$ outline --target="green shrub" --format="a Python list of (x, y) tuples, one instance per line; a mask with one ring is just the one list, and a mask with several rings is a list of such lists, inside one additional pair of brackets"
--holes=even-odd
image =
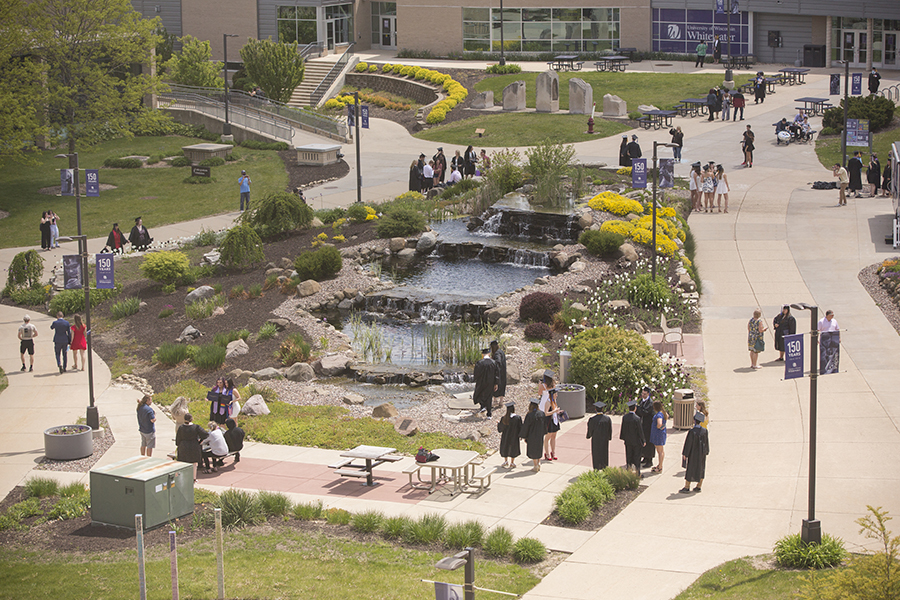
[(591, 514), (591, 508), (583, 495), (574, 490), (570, 487), (555, 497), (555, 502), (556, 512), (563, 521), (570, 524), (579, 524), (587, 520)]
[[(57, 312), (63, 312), (64, 316), (84, 311), (84, 291), (79, 289), (70, 289), (61, 291), (54, 295), (51, 299), (49, 305), (49, 314), (55, 317)], [(92, 290), (90, 294), (91, 307), (93, 308), (106, 300), (115, 296), (120, 292), (122, 287), (118, 286), (114, 289)]]
[(821, 544), (812, 543), (808, 544), (801, 539), (801, 533), (784, 536), (776, 542), (774, 549), (776, 561), (781, 567), (800, 569), (821, 569), (838, 565), (842, 562), (847, 555), (841, 539), (833, 537), (828, 534), (823, 534)]
[(180, 156), (173, 159), (171, 163), (172, 167), (188, 167), (192, 165), (191, 160), (184, 156)]
[(159, 283), (166, 284), (172, 284), (184, 277), (190, 270), (190, 263), (188, 257), (184, 253), (177, 251), (165, 251), (152, 253), (145, 256), (143, 261), (140, 266), (141, 273), (146, 277)]
[(323, 209), (315, 212), (315, 216), (318, 217), (323, 224), (331, 224), (339, 219), (344, 217), (347, 211), (341, 207), (337, 207), (332, 209)]
[(210, 491), (203, 488), (195, 487), (194, 490), (194, 504), (209, 504), (215, 506), (219, 506), (219, 495), (215, 492)]
[(33, 477), (26, 482), (25, 487), (25, 492), (27, 497), (43, 498), (53, 496), (59, 494), (59, 484), (57, 480), (43, 477)]
[(200, 370), (214, 370), (219, 368), (224, 363), (226, 356), (226, 348), (215, 344), (206, 344), (198, 347), (196, 352), (192, 358), (194, 365)]
[(279, 517), (288, 515), (293, 508), (291, 500), (284, 493), (261, 490), (257, 494), (259, 503), (261, 507), (263, 514), (267, 516), (274, 516)]
[(552, 339), (553, 334), (550, 326), (545, 323), (537, 322), (539, 323), (529, 323), (524, 330), (524, 335), (526, 339), (530, 340), (543, 341)]
[(460, 181), (448, 188), (443, 189), (440, 196), (441, 200), (448, 200), (452, 198), (460, 196), (474, 189), (481, 187), (482, 182), (473, 178), (474, 179), (464, 179)]
[(244, 293), (244, 286), (239, 284), (232, 287), (229, 293), (229, 299), (241, 298)]
[(601, 471), (587, 471), (568, 487), (583, 496), (593, 511), (611, 500), (615, 494), (615, 489), (605, 476)]
[(192, 241), (195, 246), (201, 247), (216, 246), (223, 237), (223, 233), (205, 229), (205, 227), (201, 227), (201, 231), (195, 236)]
[(140, 159), (132, 158), (107, 158), (102, 165), (107, 168), (111, 168), (134, 169), (142, 167), (143, 163)]
[(444, 536), (444, 543), (448, 548), (455, 549), (462, 549), (468, 547), (476, 547), (481, 546), (484, 538), (484, 527), (478, 520), (471, 520), (466, 522), (453, 524), (447, 527)]
[(8, 288), (35, 288), (39, 286), (43, 277), (44, 267), (44, 258), (35, 250), (27, 250), (29, 251), (20, 252), (15, 255), (8, 268), (7, 285)]
[(7, 294), (14, 303), (21, 306), (38, 306), (44, 304), (47, 298), (47, 293), (42, 285), (32, 288), (14, 288)]
[(620, 246), (624, 243), (625, 239), (622, 235), (611, 231), (602, 231), (586, 230), (580, 236), (578, 241), (592, 254), (596, 256), (607, 256), (617, 251)]
[(226, 162), (224, 158), (218, 157), (211, 157), (200, 162), (198, 166), (205, 167), (214, 167), (223, 166)]
[(84, 483), (80, 482), (73, 482), (64, 486), (59, 489), (59, 495), (62, 497), (75, 497), (82, 496), (89, 493)]
[(622, 491), (627, 489), (632, 490), (637, 489), (640, 483), (640, 476), (635, 472), (631, 470), (618, 467), (607, 467), (602, 471), (605, 475), (607, 480), (612, 485), (616, 492)]
[(324, 508), (321, 500), (317, 500), (317, 501), (306, 503), (301, 502), (294, 505), (293, 510), (294, 517), (300, 520), (314, 520), (321, 519), (324, 514)]
[[(575, 335), (569, 342), (569, 349), (572, 353), (571, 364), (571, 373), (574, 380), (585, 386), (593, 402), (602, 400), (615, 410), (642, 386), (662, 378), (662, 369), (658, 355), (649, 343), (639, 334), (633, 331), (604, 326), (586, 330)], [(622, 356), (628, 356), (628, 360), (622, 360)]]
[(242, 154), (238, 150), (234, 149), (225, 156), (225, 161), (230, 162), (234, 162), (239, 160), (242, 158)]
[(644, 273), (638, 275), (627, 284), (628, 298), (629, 302), (633, 305), (649, 309), (660, 309), (670, 305), (673, 299), (673, 294), (665, 278), (659, 275), (653, 280), (650, 274)]
[(221, 294), (223, 290), (223, 285), (220, 283), (215, 283), (211, 286), (216, 294)]
[(265, 142), (253, 140), (245, 140), (239, 143), (244, 147), (256, 150), (263, 150), (280, 151), (289, 150), (290, 148), (288, 144), (284, 142)]
[(284, 233), (308, 226), (311, 222), (314, 214), (313, 209), (299, 199), (297, 195), (286, 192), (276, 192), (265, 196), (254, 204), (254, 208), (243, 213), (240, 218), (242, 223), (246, 223), (256, 230), (262, 238), (267, 239), (280, 236)]
[(297, 362), (304, 362), (308, 361), (311, 353), (311, 347), (309, 343), (304, 340), (301, 333), (294, 333), (289, 336), (281, 345), (276, 355), (284, 366), (290, 366)]
[(219, 247), (221, 264), (231, 267), (244, 268), (263, 261), (265, 257), (262, 240), (254, 229), (246, 223), (241, 223), (228, 230)]
[(197, 176), (190, 176), (183, 179), (182, 182), (186, 184), (198, 184), (200, 185), (216, 183), (217, 179), (213, 177)]
[(511, 63), (507, 63), (503, 65), (497, 64), (488, 66), (486, 70), (487, 74), (496, 74), (500, 75), (505, 74), (516, 74), (521, 72), (521, 67), (517, 64)]
[(223, 526), (227, 528), (239, 528), (247, 526), (257, 525), (265, 520), (265, 515), (259, 499), (257, 495), (249, 492), (237, 489), (227, 489), (220, 494), (219, 503), (221, 510)]
[(239, 339), (246, 340), (250, 337), (250, 331), (246, 329), (234, 330), (227, 332), (221, 332), (214, 335), (214, 343), (225, 348), (230, 343)]
[(412, 520), (406, 516), (399, 516), (395, 517), (389, 517), (384, 519), (381, 524), (381, 535), (387, 539), (397, 539), (401, 538), (408, 527), (412, 524)]
[(264, 323), (261, 327), (256, 338), (260, 341), (268, 340), (269, 339), (274, 338), (277, 333), (277, 326), (273, 323)]
[(167, 366), (174, 366), (181, 363), (189, 358), (192, 353), (192, 347), (186, 344), (173, 343), (169, 342), (164, 342), (153, 355), (153, 362)]
[(404, 529), (402, 536), (404, 542), (410, 544), (427, 545), (432, 544), (441, 540), (447, 525), (445, 516), (435, 513), (427, 513), (418, 519), (409, 523), (409, 526)]
[(163, 318), (167, 318), (172, 315), (175, 311), (174, 308), (165, 308), (158, 314), (158, 318), (163, 319)]
[(534, 292), (527, 295), (521, 300), (519, 310), (519, 317), (522, 322), (529, 322), (550, 323), (554, 315), (561, 310), (562, 303), (558, 296), (545, 292)]
[(483, 549), (486, 554), (494, 558), (503, 558), (509, 555), (513, 544), (513, 535), (509, 530), (501, 526), (497, 526), (488, 533), (483, 543)]
[(426, 226), (425, 215), (416, 210), (403, 208), (398, 208), (393, 210), (380, 219), (376, 228), (377, 234), (380, 238), (405, 237), (425, 230)]
[[(883, 96), (869, 95), (865, 96), (849, 96), (848, 113), (848, 119), (868, 119), (870, 131), (878, 131), (890, 125), (893, 119), (895, 108), (894, 102)], [(824, 111), (822, 124), (824, 128), (834, 129), (837, 133), (843, 130), (843, 112), (844, 100), (842, 99), (839, 105)]]
[(346, 216), (352, 221), (358, 223), (366, 221), (369, 214), (368, 207), (361, 203), (354, 203), (346, 210)]
[(335, 248), (331, 246), (323, 246), (314, 250), (304, 252), (297, 257), (294, 262), (294, 267), (301, 281), (311, 279), (318, 281), (331, 277), (338, 273), (342, 267), (342, 258), (340, 252)]
[(260, 297), (262, 294), (262, 284), (252, 284), (248, 289), (248, 294), (251, 299)]
[(61, 497), (53, 506), (46, 517), (51, 520), (69, 520), (78, 518), (83, 516), (87, 513), (90, 502), (90, 495), (85, 493), (77, 496)]
[(227, 306), (227, 297), (223, 294), (218, 294), (210, 298), (198, 300), (190, 304), (186, 305), (185, 310), (187, 317), (192, 320), (199, 320), (207, 318), (211, 316), (217, 307), (223, 306)]
[(384, 519), (384, 515), (380, 511), (370, 510), (352, 515), (351, 526), (353, 529), (362, 533), (373, 533), (379, 530)]
[(332, 508), (325, 511), (325, 516), (328, 524), (335, 525), (349, 525), (351, 518), (351, 513), (347, 510), (335, 508)]
[(542, 561), (545, 557), (547, 552), (546, 548), (543, 543), (536, 539), (525, 537), (518, 540), (513, 544), (512, 553), (515, 560), (521, 563), (534, 563)]
[(819, 133), (820, 137), (824, 136), (828, 136), (839, 135), (842, 131), (833, 127), (823, 127)]
[(524, 173), (521, 163), (521, 156), (516, 150), (507, 149), (491, 153), (491, 167), (482, 178), (492, 190), (492, 199), (496, 200), (506, 194), (515, 190), (521, 186), (524, 181)]
[(130, 297), (115, 303), (110, 307), (111, 315), (116, 319), (121, 319), (136, 314), (140, 309), (140, 299), (136, 297)]

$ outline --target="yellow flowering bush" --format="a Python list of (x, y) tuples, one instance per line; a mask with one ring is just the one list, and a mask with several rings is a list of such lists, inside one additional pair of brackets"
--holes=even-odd
[(372, 207), (366, 206), (366, 211), (367, 215), (365, 220), (368, 221), (375, 220), (379, 219), (376, 212)]
[(631, 222), (619, 220), (611, 220), (604, 222), (601, 226), (601, 231), (613, 232), (627, 238), (631, 236), (634, 226)]
[[(662, 233), (673, 239), (677, 237), (683, 242), (685, 238), (685, 234), (673, 220), (657, 218), (657, 231)], [(633, 222), (635, 226), (647, 229), (652, 231), (652, 215), (645, 215)]]
[(323, 232), (319, 233), (316, 238), (322, 241), (326, 241), (328, 238), (327, 234)]
[(381, 69), (383, 73), (387, 73), (393, 70), (393, 65), (389, 63), (387, 63), (383, 65)]
[(356, 65), (355, 71), (360, 72), (366, 72), (368, 69), (368, 64), (365, 62), (361, 62)]
[(676, 210), (672, 207), (665, 206), (657, 208), (657, 216), (665, 218), (674, 219), (676, 216)]
[(431, 110), (426, 118), (426, 124), (436, 124), (441, 122), (445, 120), (447, 111), (445, 107), (438, 105)]
[(688, 268), (692, 266), (692, 261), (685, 255), (681, 255), (681, 259), (685, 267)]
[(674, 241), (664, 234), (657, 233), (657, 253), (663, 256), (670, 257), (677, 253), (677, 246)]
[(332, 240), (339, 243), (345, 241), (345, 236), (341, 234), (342, 235), (337, 235), (332, 237)]
[(619, 175), (631, 175), (632, 173), (632, 167), (622, 167), (618, 169), (616, 173)]
[(639, 214), (643, 213), (643, 207), (641, 203), (635, 200), (627, 198), (611, 191), (607, 191), (596, 195), (588, 202), (589, 207), (595, 210), (605, 211), (617, 215), (624, 216), (630, 213), (634, 213)]
[(652, 242), (652, 234), (650, 230), (639, 227), (635, 227), (632, 232), (630, 237), (636, 242), (641, 244), (650, 245)]

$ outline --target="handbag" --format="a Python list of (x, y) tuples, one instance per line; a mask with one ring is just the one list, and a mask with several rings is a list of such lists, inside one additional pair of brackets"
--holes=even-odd
[(565, 410), (560, 410), (557, 414), (557, 419), (559, 423), (562, 423), (568, 421), (570, 417), (569, 416)]
[(756, 353), (760, 353), (764, 351), (765, 349), (765, 341), (763, 340), (757, 340), (754, 344), (754, 350)]
[(417, 452), (415, 458), (416, 462), (423, 463), (427, 462), (430, 453), (424, 447), (420, 447)]

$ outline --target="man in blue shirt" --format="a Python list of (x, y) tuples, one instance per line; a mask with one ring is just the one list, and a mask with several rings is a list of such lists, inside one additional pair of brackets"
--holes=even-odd
[(140, 452), (142, 456), (152, 456), (152, 452), (155, 447), (155, 412), (151, 407), (152, 401), (152, 397), (145, 394), (139, 402), (137, 412), (137, 417), (141, 442)]
[(238, 181), (240, 185), (240, 211), (245, 211), (245, 201), (246, 203), (246, 209), (249, 209), (250, 199), (250, 190), (251, 180), (247, 175), (245, 170), (242, 170), (242, 174)]
[(61, 311), (57, 313), (57, 318), (51, 325), (51, 329), (55, 331), (54, 336), (55, 354), (60, 374), (67, 369), (67, 353), (68, 347), (71, 343), (71, 324), (63, 318), (63, 314)]

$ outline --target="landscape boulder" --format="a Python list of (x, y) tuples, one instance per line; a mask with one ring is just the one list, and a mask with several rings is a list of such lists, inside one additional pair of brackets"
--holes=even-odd
[(437, 235), (433, 232), (429, 231), (422, 234), (416, 244), (416, 252), (423, 254), (430, 254), (434, 249), (437, 244)]
[(535, 83), (536, 89), (536, 112), (540, 112), (551, 113), (559, 111), (559, 76), (557, 72), (552, 70), (547, 70), (537, 75)]
[(226, 358), (232, 358), (243, 355), (248, 354), (250, 349), (247, 343), (242, 339), (238, 339), (227, 344), (226, 349)]
[(271, 412), (266, 403), (262, 395), (257, 394), (250, 397), (242, 407), (240, 413), (247, 416), (256, 416), (267, 415)]
[(610, 94), (605, 94), (603, 98), (603, 117), (620, 116), (627, 116), (627, 107), (626, 102), (616, 95)]
[(202, 333), (192, 325), (188, 325), (182, 332), (180, 336), (176, 340), (176, 342), (181, 343), (185, 343), (191, 341), (199, 339), (202, 335)]
[(593, 91), (591, 85), (579, 78), (571, 78), (569, 81), (569, 114), (585, 114), (590, 115), (593, 110)]
[(333, 354), (321, 358), (314, 363), (313, 367), (316, 373), (327, 377), (331, 377), (343, 374), (348, 368), (352, 358), (342, 354)]
[(305, 297), (313, 295), (318, 293), (321, 291), (321, 287), (319, 283), (314, 280), (310, 279), (302, 282), (297, 285), (297, 292), (300, 297)]
[(186, 295), (184, 301), (185, 305), (189, 305), (201, 300), (212, 298), (216, 293), (213, 287), (204, 285), (197, 288)]
[(586, 263), (580, 260), (577, 260), (568, 266), (568, 271), (574, 273), (583, 272), (587, 266)]
[(315, 373), (311, 365), (307, 363), (297, 362), (284, 370), (284, 377), (289, 380), (295, 382), (308, 381), (315, 378)]
[(399, 237), (395, 237), (390, 239), (389, 246), (391, 252), (396, 253), (402, 250), (406, 247), (406, 242), (405, 238)]
[(631, 308), (630, 301), (622, 299), (624, 300), (611, 300), (606, 303), (607, 307), (614, 312), (625, 312)]
[(261, 369), (253, 373), (253, 378), (262, 381), (275, 379), (281, 376), (281, 372), (277, 369), (273, 367), (266, 367), (268, 368)]
[(480, 92), (476, 92), (471, 103), (471, 108), (481, 110), (494, 108), (494, 96), (493, 91), (488, 91)]
[(279, 318), (272, 318), (267, 320), (267, 323), (275, 325), (277, 331), (284, 331), (290, 323), (287, 319)]
[(416, 250), (409, 248), (405, 248), (401, 250), (396, 254), (399, 260), (406, 261), (410, 261), (414, 259), (416, 255)]
[(515, 385), (521, 383), (521, 377), (519, 369), (514, 364), (507, 363), (507, 385)]
[(506, 86), (503, 91), (503, 111), (521, 111), (526, 109), (526, 86), (525, 81), (520, 80), (512, 83)]
[(587, 212), (580, 215), (578, 219), (578, 227), (582, 229), (587, 229), (593, 225), (593, 212)]
[(483, 314), (490, 323), (495, 324), (502, 318), (509, 318), (516, 314), (516, 308), (513, 306), (505, 305), (492, 308), (488, 310)]
[(362, 395), (354, 393), (347, 393), (342, 396), (342, 403), (350, 405), (362, 405), (366, 399)]
[(416, 435), (419, 431), (417, 423), (411, 418), (398, 416), (391, 419), (393, 425), (396, 432), (399, 434), (407, 437)]
[(625, 259), (631, 262), (636, 262), (638, 259), (638, 255), (633, 245), (629, 243), (624, 243), (619, 247), (619, 251)]
[(372, 417), (375, 418), (388, 419), (399, 416), (399, 411), (390, 403), (385, 403), (375, 407), (372, 413)]

